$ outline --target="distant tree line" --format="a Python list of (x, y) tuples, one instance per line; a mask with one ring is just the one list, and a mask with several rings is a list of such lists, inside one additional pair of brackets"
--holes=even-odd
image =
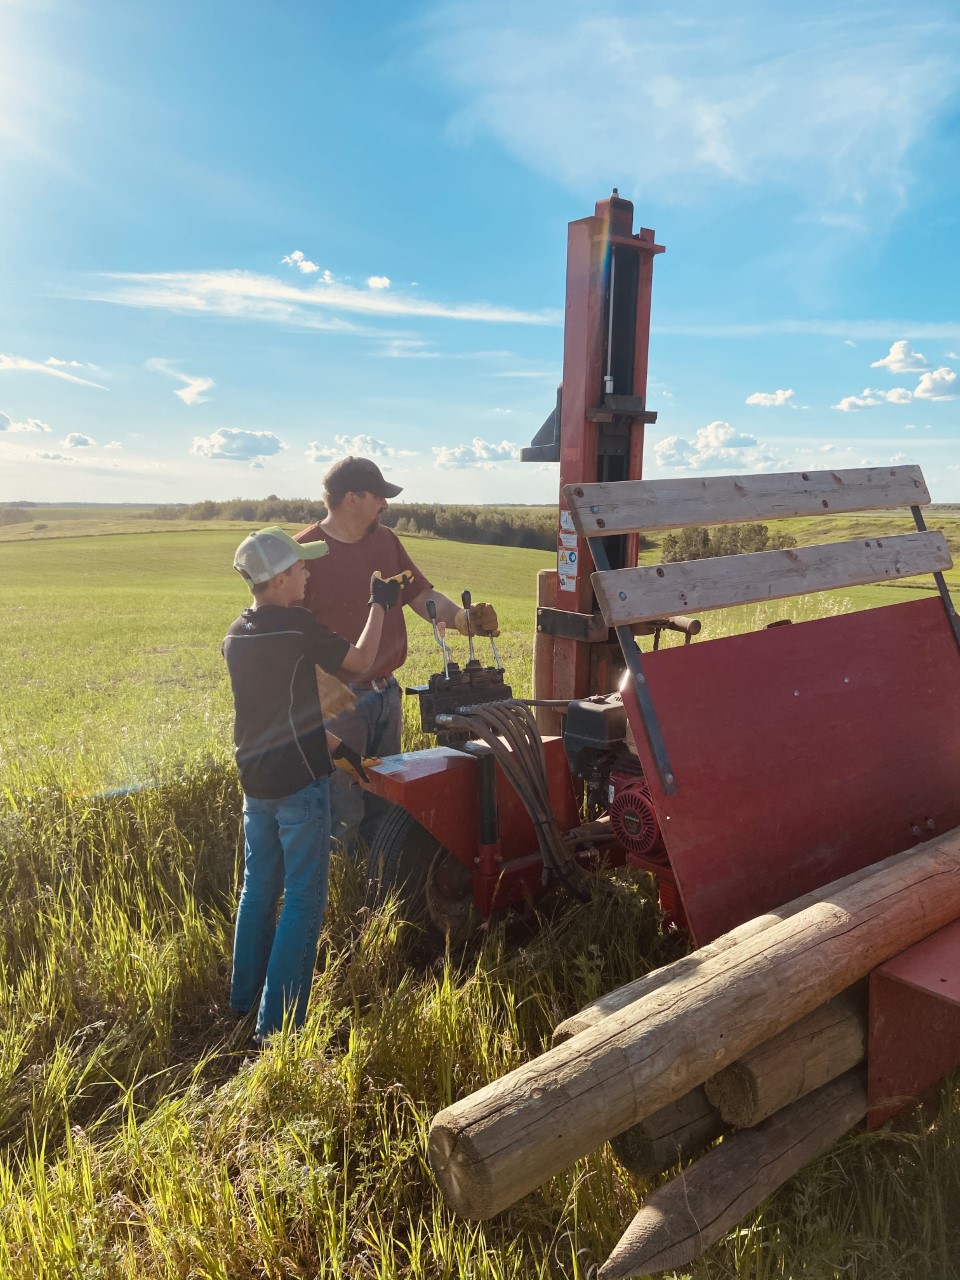
[[(556, 547), (557, 519), (556, 508), (478, 506), (417, 503), (392, 503), (382, 518), (384, 524), (403, 534), (416, 534), (463, 542), (511, 546), (553, 551)], [(144, 518), (167, 520), (222, 520), (245, 521), (261, 525), (280, 522), (306, 525), (324, 518), (327, 510), (321, 500), (285, 499), (272, 496), (259, 500), (236, 499), (160, 506)]]
[(34, 516), (31, 511), (24, 509), (24, 504), (11, 504), (7, 506), (0, 506), (0, 526), (4, 526), (33, 520)]
[(787, 533), (777, 532), (771, 535), (767, 526), (759, 523), (719, 526), (711, 530), (697, 526), (686, 527), (677, 533), (667, 533), (662, 540), (661, 551), (663, 562), (687, 561), (743, 553), (786, 548), (796, 546), (796, 539)]

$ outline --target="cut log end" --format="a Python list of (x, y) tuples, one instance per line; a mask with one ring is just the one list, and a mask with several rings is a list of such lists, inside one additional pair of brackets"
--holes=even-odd
[(453, 1131), (444, 1124), (442, 1111), (434, 1120), (429, 1132), (427, 1148), (430, 1165), (448, 1206), (462, 1216), (472, 1220), (480, 1220), (492, 1216), (498, 1206), (493, 1201), (492, 1186), (488, 1170), (472, 1156), (469, 1140), (462, 1132)]

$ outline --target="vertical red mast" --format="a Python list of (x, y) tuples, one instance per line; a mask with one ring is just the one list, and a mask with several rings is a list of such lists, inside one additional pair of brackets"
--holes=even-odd
[[(644, 426), (657, 420), (646, 406), (653, 258), (665, 248), (655, 243), (654, 232), (644, 227), (633, 233), (633, 204), (614, 192), (595, 206), (595, 215), (569, 223), (568, 238), (563, 379), (556, 410), (544, 424), (530, 448), (523, 451), (523, 459), (560, 461), (560, 498), (556, 573), (541, 575), (534, 674), (536, 697), (573, 699), (615, 688), (621, 666), (619, 646), (608, 644), (607, 629), (598, 621), (589, 577), (592, 565), (586, 545), (575, 533), (562, 498), (563, 485), (641, 478)], [(636, 564), (639, 538), (631, 535), (610, 544), (611, 568)]]

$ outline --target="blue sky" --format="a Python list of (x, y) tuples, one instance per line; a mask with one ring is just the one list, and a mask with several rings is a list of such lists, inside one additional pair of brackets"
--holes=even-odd
[(343, 451), (374, 455), (411, 501), (554, 501), (557, 471), (515, 460), (552, 407), (561, 370), (566, 227), (617, 186), (668, 250), (655, 264), (649, 394), (660, 420), (648, 433), (644, 473), (659, 476), (920, 462), (935, 500), (960, 502), (960, 201), (960, 9), (949, 3), (755, 3), (654, 5), (527, 0), (478, 4), (168, 1), (163, 5), (95, 0), (0, 0), (0, 500), (173, 502), (236, 496), (319, 496), (323, 471)]

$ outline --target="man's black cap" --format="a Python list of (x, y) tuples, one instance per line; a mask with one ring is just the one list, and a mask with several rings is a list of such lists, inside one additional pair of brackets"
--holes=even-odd
[(402, 487), (388, 482), (384, 478), (379, 468), (372, 460), (349, 456), (336, 462), (329, 470), (324, 478), (324, 485), (327, 492), (336, 497), (349, 492), (368, 492), (387, 499), (393, 498), (402, 492)]

